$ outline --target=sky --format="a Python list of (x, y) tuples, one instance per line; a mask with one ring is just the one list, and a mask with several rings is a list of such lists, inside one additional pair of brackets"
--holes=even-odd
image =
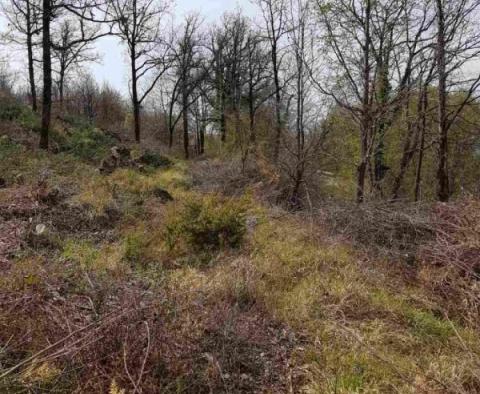
[[(97, 40), (96, 48), (101, 56), (101, 63), (89, 65), (87, 70), (94, 75), (98, 83), (102, 84), (106, 82), (124, 94), (128, 94), (128, 68), (126, 62), (126, 54), (125, 49), (118, 39), (112, 37), (108, 37)], [(210, 23), (220, 19), (221, 15), (227, 11), (233, 11), (239, 8), (243, 9), (248, 16), (255, 16), (255, 7), (251, 4), (249, 0), (176, 0), (175, 13), (175, 20), (179, 22), (185, 14), (196, 12), (203, 16), (205, 23)], [(19, 68), (23, 69), (20, 65), (25, 56), (14, 54), (10, 59), (14, 58), (13, 63), (19, 63)], [(4, 19), (0, 16), (0, 32), (6, 28), (6, 24)], [(5, 47), (0, 47), (0, 55), (6, 56)], [(17, 79), (26, 80), (26, 76), (19, 75)], [(7, 0), (0, 0), (2, 2)]]

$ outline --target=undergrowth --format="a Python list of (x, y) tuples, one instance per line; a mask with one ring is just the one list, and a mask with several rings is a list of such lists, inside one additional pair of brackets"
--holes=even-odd
[[(47, 247), (26, 245), (0, 275), (0, 374), (6, 374), (0, 385), (1, 392), (129, 392), (135, 389), (128, 375), (139, 377), (142, 392), (264, 392), (346, 393), (387, 392), (417, 393), (446, 392), (467, 393), (480, 391), (480, 342), (474, 316), (464, 317), (465, 307), (453, 308), (441, 295), (438, 286), (424, 284), (436, 266), (422, 265), (416, 275), (364, 251), (358, 251), (354, 242), (335, 236), (302, 213), (297, 215), (264, 206), (248, 193), (239, 198), (195, 190), (187, 163), (174, 160), (169, 166), (143, 171), (132, 168), (117, 169), (109, 175), (99, 174), (93, 163), (102, 153), (88, 140), (97, 138), (88, 131), (72, 138), (69, 153), (51, 154), (29, 150), (7, 138), (0, 138), (0, 169), (10, 189), (20, 188), (19, 173), (33, 192), (44, 171), (50, 171), (49, 186), (70, 185), (71, 190), (64, 203), (79, 207), (80, 214), (106, 217), (105, 228), (69, 234), (56, 230), (57, 244)], [(31, 223), (49, 218), (44, 212), (27, 212), (24, 231), (32, 233)], [(445, 242), (445, 232), (441, 232), (424, 251), (425, 260)], [(44, 352), (6, 375), (8, 370), (40, 351)], [(460, 234), (453, 229), (448, 239), (458, 247)], [(465, 278), (460, 270), (448, 271), (448, 278)], [(477, 227), (462, 218), (465, 228), (474, 227), (469, 234), (476, 234)], [(476, 250), (476, 239), (468, 239), (468, 250)], [(53, 342), (64, 339), (61, 346), (45, 351)], [(169, 193), (171, 199), (160, 199), (158, 189)], [(456, 254), (458, 261), (466, 261), (469, 256)], [(109, 143), (106, 139), (101, 149), (106, 150)]]

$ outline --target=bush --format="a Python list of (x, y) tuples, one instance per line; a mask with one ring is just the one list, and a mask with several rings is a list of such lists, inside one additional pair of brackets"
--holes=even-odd
[(246, 231), (246, 206), (243, 201), (236, 199), (227, 199), (214, 196), (195, 198), (190, 199), (181, 207), (180, 212), (176, 212), (167, 220), (166, 231), (167, 245), (171, 251), (182, 242), (196, 251), (209, 251), (239, 247), (243, 242)]
[(109, 149), (114, 144), (111, 137), (92, 127), (88, 127), (73, 129), (72, 133), (61, 144), (61, 150), (68, 152), (84, 160), (98, 161), (107, 154)]
[(138, 160), (140, 163), (154, 168), (169, 167), (172, 165), (172, 161), (168, 158), (158, 153), (153, 152), (149, 151), (146, 151)]
[(19, 118), (23, 110), (23, 106), (13, 98), (9, 97), (0, 96), (0, 120), (7, 121), (11, 121)]

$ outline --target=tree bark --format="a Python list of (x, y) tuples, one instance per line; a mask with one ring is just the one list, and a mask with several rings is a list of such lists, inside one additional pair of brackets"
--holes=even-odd
[(36, 89), (34, 68), (33, 47), (33, 42), (32, 38), (33, 34), (32, 29), (32, 17), (31, 12), (30, 1), (26, 1), (27, 25), (27, 35), (26, 40), (27, 46), (28, 66), (29, 80), (31, 100), (32, 110), (37, 113), (37, 96)]
[(49, 133), (51, 117), (52, 93), (52, 78), (51, 55), (50, 28), (50, 24), (52, 12), (52, 5), (51, 0), (43, 0), (43, 8), (42, 21), (43, 25), (42, 30), (43, 36), (42, 40), (43, 58), (43, 92), (42, 117), (40, 139), (40, 149), (48, 149), (49, 143)]
[(437, 179), (437, 196), (438, 200), (444, 202), (448, 201), (450, 194), (449, 190), (448, 167), (448, 128), (447, 123), (446, 94), (446, 73), (445, 30), (445, 19), (442, 0), (436, 0), (437, 8), (437, 35), (436, 58), (438, 74), (438, 129), (439, 135), (438, 156)]
[(420, 93), (417, 104), (417, 117), (414, 125), (408, 120), (409, 114), (408, 106), (410, 100), (407, 100), (407, 117), (408, 129), (404, 144), (402, 156), (400, 163), (400, 169), (398, 175), (396, 176), (392, 190), (392, 200), (398, 200), (400, 190), (407, 170), (415, 154), (418, 145), (419, 135), (421, 132), (421, 121), (425, 116), (426, 106), (425, 108), (427, 87), (425, 86)]
[(366, 0), (365, 27), (365, 41), (363, 45), (363, 86), (362, 109), (362, 115), (360, 131), (361, 137), (361, 156), (359, 165), (357, 167), (357, 187), (356, 200), (358, 204), (364, 202), (365, 194), (365, 183), (367, 166), (369, 158), (369, 140), (371, 123), (370, 118), (370, 51), (371, 39), (370, 34), (371, 0)]
[(185, 159), (189, 159), (190, 154), (189, 153), (189, 134), (188, 107), (188, 95), (184, 88), (182, 93), (183, 119), (183, 137), (184, 149)]
[[(279, 77), (278, 62), (277, 44), (274, 37), (272, 45), (272, 59), (273, 71), (275, 94), (275, 102), (276, 124), (274, 146), (274, 151), (273, 156), (274, 164), (278, 162), (280, 151), (282, 128), (281, 99), (281, 90)], [(272, 29), (274, 22), (272, 19)]]
[(426, 113), (428, 106), (428, 92), (426, 87), (425, 89), (423, 100), (423, 108), (424, 110), (422, 114), (422, 122), (420, 132), (420, 141), (419, 154), (416, 171), (415, 184), (414, 201), (418, 202), (420, 198), (421, 187), (422, 173), (423, 160), (424, 156), (425, 143), (426, 121)]
[(141, 138), (140, 113), (140, 105), (138, 97), (138, 90), (137, 86), (138, 78), (137, 80), (136, 57), (136, 50), (134, 45), (132, 43), (132, 47), (130, 52), (131, 66), (132, 90), (132, 101), (134, 121), (134, 129), (135, 141), (140, 144)]
[[(382, 196), (382, 183), (389, 168), (386, 166), (385, 159), (385, 135), (388, 125), (385, 116), (381, 115), (377, 130), (377, 143), (375, 147), (374, 158), (374, 180), (373, 185), (375, 190)], [(377, 100), (380, 107), (385, 106), (388, 100), (389, 92), (390, 90), (388, 76), (388, 60), (386, 55), (381, 54), (378, 63), (378, 89)]]
[(63, 111), (64, 103), (64, 88), (65, 72), (63, 68), (62, 70), (60, 70), (59, 82), (58, 86), (59, 90), (59, 101), (60, 109), (61, 113)]

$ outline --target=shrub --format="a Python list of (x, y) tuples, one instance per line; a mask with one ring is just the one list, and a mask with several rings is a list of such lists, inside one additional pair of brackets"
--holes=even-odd
[(154, 168), (169, 167), (172, 165), (172, 161), (168, 158), (158, 153), (153, 152), (149, 151), (146, 151), (138, 160), (140, 163)]
[(182, 241), (188, 246), (197, 251), (209, 251), (227, 248), (235, 248), (240, 246), (243, 242), (246, 231), (246, 206), (243, 201), (236, 199), (227, 199), (216, 196), (208, 196), (210, 197), (194, 198), (188, 199), (181, 209), (173, 215), (167, 220), (166, 231), (167, 246), (172, 250)]
[(23, 106), (13, 98), (0, 96), (0, 120), (4, 120), (11, 121), (19, 118), (22, 113)]
[(443, 300), (444, 306), (450, 316), (454, 317), (471, 326), (479, 327), (480, 307), (480, 289), (478, 285), (480, 277), (480, 200), (473, 198), (466, 199), (446, 204), (438, 204), (433, 208), (432, 223), (434, 231), (434, 239), (427, 243), (420, 249), (418, 256), (422, 264), (419, 276), (422, 280), (424, 286), (432, 291), (435, 296)]
[(74, 129), (61, 145), (61, 149), (70, 153), (84, 160), (98, 161), (107, 154), (109, 149), (113, 144), (112, 138), (100, 131), (92, 127), (88, 126), (83, 128)]
[(18, 123), (23, 127), (27, 129), (31, 130), (35, 132), (38, 132), (40, 128), (40, 117), (28, 107), (23, 107), (22, 111), (18, 118)]

